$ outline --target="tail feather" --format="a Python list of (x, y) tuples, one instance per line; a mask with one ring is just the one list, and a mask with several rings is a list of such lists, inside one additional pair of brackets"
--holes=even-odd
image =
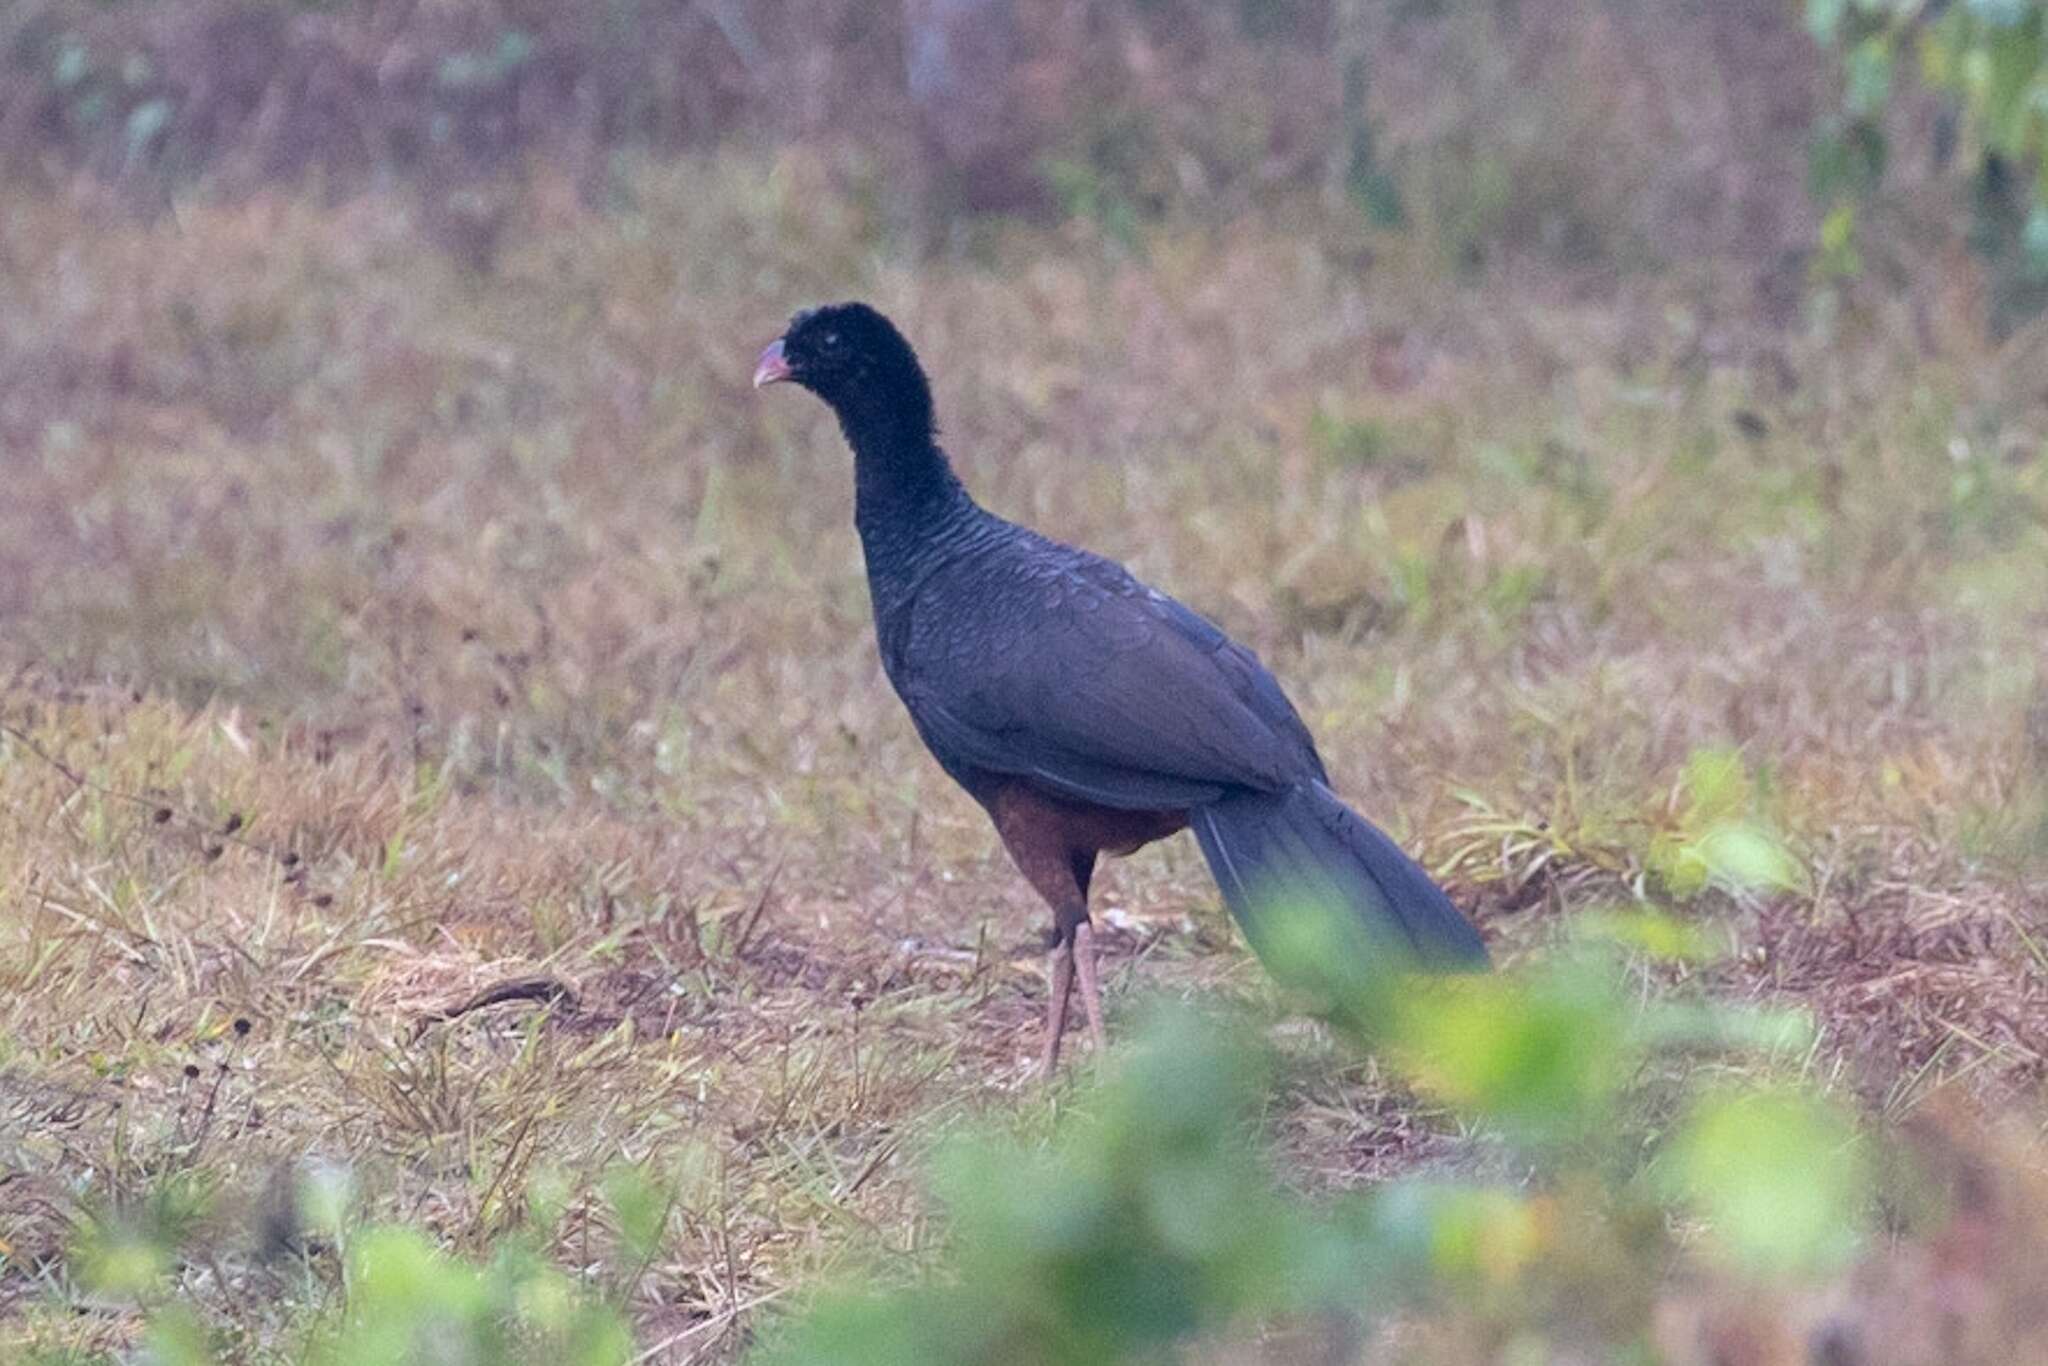
[(1322, 783), (1306, 783), (1283, 792), (1236, 794), (1192, 812), (1191, 825), (1229, 908), (1257, 950), (1266, 955), (1271, 945), (1271, 908), (1281, 899), (1306, 897), (1350, 910), (1341, 928), (1365, 930), (1370, 951), (1408, 956), (1413, 965), (1438, 970), (1483, 969), (1490, 960), (1479, 932), (1426, 873), (1387, 836), (1348, 808)]

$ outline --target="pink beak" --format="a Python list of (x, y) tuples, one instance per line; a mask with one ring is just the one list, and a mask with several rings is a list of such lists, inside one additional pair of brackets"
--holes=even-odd
[(768, 384), (793, 379), (792, 371), (785, 357), (783, 340), (778, 339), (763, 349), (758, 359), (752, 382), (756, 389)]

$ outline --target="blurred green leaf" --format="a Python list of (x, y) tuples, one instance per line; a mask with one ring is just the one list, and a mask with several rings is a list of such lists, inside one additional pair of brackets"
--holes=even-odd
[(53, 64), (52, 77), (54, 86), (61, 91), (67, 91), (84, 81), (91, 71), (91, 60), (90, 53), (83, 43), (74, 38), (67, 38), (58, 45)]
[(298, 1186), (299, 1201), (307, 1227), (331, 1237), (339, 1237), (351, 1213), (356, 1195), (354, 1175), (349, 1168), (335, 1163), (320, 1162), (309, 1165), (299, 1177)]
[(1799, 890), (1807, 884), (1804, 868), (1774, 836), (1757, 826), (1743, 822), (1728, 822), (1702, 832), (1695, 845), (1697, 855), (1713, 880), (1743, 890)]
[(143, 159), (170, 121), (173, 113), (173, 106), (169, 100), (158, 98), (143, 102), (130, 111), (125, 126), (127, 159), (132, 163)]
[(191, 1238), (213, 1202), (210, 1185), (182, 1174), (160, 1178), (139, 1201), (122, 1207), (95, 1211), (82, 1222), (74, 1239), (71, 1255), (83, 1281), (99, 1295), (128, 1300), (140, 1300), (160, 1291), (174, 1266), (179, 1248)]
[(631, 1356), (631, 1339), (623, 1320), (612, 1310), (586, 1296), (565, 1276), (520, 1242), (504, 1242), (489, 1261), (480, 1265), (448, 1256), (416, 1229), (377, 1226), (356, 1238), (349, 1249), (349, 1295), (345, 1320), (319, 1342), (311, 1359), (322, 1366), (352, 1366), (372, 1362), (546, 1363), (550, 1366), (621, 1366)]
[(145, 1366), (212, 1366), (216, 1359), (208, 1345), (203, 1325), (191, 1310), (183, 1306), (171, 1306), (152, 1316), (145, 1334), (142, 1361)]
[[(2037, 205), (2028, 216), (2023, 232), (2022, 244), (2031, 270), (2048, 276), (2048, 205)], [(2043, 191), (2048, 193), (2048, 176), (2044, 176), (2042, 182)]]
[(1816, 264), (1816, 273), (1822, 278), (1854, 278), (1862, 273), (1862, 258), (1855, 245), (1856, 209), (1852, 203), (1844, 202), (1833, 206), (1823, 220), (1820, 236), (1821, 254)]
[(1538, 1204), (1522, 1194), (1498, 1187), (1423, 1181), (1393, 1183), (1373, 1204), (1373, 1233), (1392, 1254), (1430, 1275), (1452, 1283), (1505, 1282), (1524, 1272), (1542, 1252), (1547, 1238)]
[(936, 1164), (935, 1188), (952, 1219), (951, 1268), (943, 1280), (897, 1296), (875, 1297), (848, 1290), (830, 1294), (776, 1337), (762, 1357), (769, 1362), (953, 1363), (963, 1361), (1098, 1363), (1156, 1359), (1160, 1351), (1206, 1329), (1346, 1298), (1359, 1284), (1354, 1246), (1340, 1231), (1279, 1194), (1253, 1146), (1248, 1116), (1264, 1090), (1264, 1066), (1234, 1028), (1207, 1015), (1165, 1010), (1154, 1017), (1112, 1075), (1078, 1102), (1074, 1119), (1049, 1146), (991, 1134), (963, 1137), (947, 1145)]
[(1275, 980), (1308, 997), (1316, 1009), (1329, 1012), (1366, 1035), (1378, 1034), (1412, 964), (1411, 947), (1392, 937), (1386, 928), (1357, 914), (1332, 887), (1275, 883), (1254, 892), (1259, 908), (1251, 938)]
[(1545, 1144), (1573, 1140), (1596, 1128), (1605, 1117), (1615, 1093), (1636, 1063), (1636, 1049), (1625, 1009), (1597, 960), (1555, 963), (1527, 980), (1500, 975), (1409, 984), (1396, 1004), (1394, 1034), (1397, 1055), (1426, 1089), (1469, 1113), (1501, 1123), (1522, 1138)]
[(1647, 1048), (1707, 1048), (1748, 1050), (1770, 1056), (1797, 1056), (1805, 1054), (1813, 1045), (1817, 1030), (1811, 1015), (1803, 1009), (1744, 1008), (1723, 1004), (1668, 1002), (1658, 1003), (1646, 1011), (1640, 1029)]
[(2026, 21), (2030, 12), (2039, 8), (2032, 0), (1965, 0), (1964, 8), (1971, 14), (1995, 28), (2006, 28), (2015, 27)]
[(1890, 98), (1893, 70), (1892, 44), (1888, 35), (1879, 33), (1865, 38), (1852, 49), (1846, 63), (1845, 106), (1852, 115), (1862, 118), (1880, 114)]
[(172, 1249), (137, 1228), (118, 1225), (94, 1229), (73, 1252), (83, 1280), (98, 1294), (129, 1300), (140, 1299), (158, 1290), (172, 1266)]
[(1691, 1203), (1710, 1224), (1715, 1245), (1726, 1255), (1760, 1273), (1814, 1272), (1839, 1265), (1858, 1245), (1866, 1159), (1852, 1128), (1838, 1112), (1816, 1099), (1791, 1091), (1717, 1094), (1698, 1102), (1674, 1142), (1669, 1169), (1673, 1191)]
[(1741, 815), (1749, 806), (1751, 791), (1748, 776), (1739, 751), (1724, 747), (1698, 749), (1688, 758), (1683, 777), (1693, 816), (1702, 823)]
[(1761, 818), (1755, 787), (1738, 751), (1722, 748), (1699, 750), (1689, 760), (1681, 783), (1687, 798), (1674, 828), (1657, 831), (1645, 853), (1645, 864), (1672, 897), (1685, 901), (1712, 885), (1731, 892), (1799, 891), (1809, 885), (1805, 868)]
[(1807, 0), (1805, 13), (1808, 30), (1816, 40), (1824, 44), (1832, 42), (1841, 25), (1847, 6), (1847, 0)]
[(1589, 941), (1612, 944), (1671, 961), (1698, 963), (1719, 956), (1722, 951), (1701, 927), (1655, 909), (1582, 912), (1571, 924), (1575, 936)]
[(447, 1259), (418, 1231), (384, 1226), (367, 1232), (351, 1248), (352, 1284), (358, 1303), (367, 1315), (428, 1307), (469, 1314), (483, 1304), (482, 1289), (473, 1272)]
[(667, 1193), (643, 1166), (621, 1165), (612, 1169), (604, 1179), (603, 1190), (616, 1218), (621, 1236), (632, 1259), (643, 1264), (652, 1260), (660, 1249), (670, 1205)]
[(576, 1198), (576, 1191), (570, 1179), (558, 1169), (550, 1167), (537, 1172), (528, 1183), (526, 1197), (528, 1221), (544, 1236), (551, 1234)]

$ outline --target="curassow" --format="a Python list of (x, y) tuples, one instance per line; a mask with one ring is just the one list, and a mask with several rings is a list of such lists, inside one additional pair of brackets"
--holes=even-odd
[(855, 506), (883, 667), (936, 761), (988, 811), (1013, 861), (1053, 911), (1051, 979), (1043, 1057), (1048, 1076), (1057, 1066), (1069, 997), (1076, 977), (1095, 1047), (1104, 1043), (1087, 889), (1099, 854), (1122, 854), (1191, 826), (1231, 912), (1263, 955), (1274, 898), (1305, 895), (1329, 903), (1355, 934), (1344, 951), (1383, 955), (1395, 966), (1450, 970), (1484, 968), (1488, 955), (1480, 934), (1418, 865), (1337, 797), (1307, 727), (1260, 661), (1207, 620), (1105, 559), (1048, 539), (983, 510), (958, 480), (938, 444), (930, 386), (911, 346), (882, 314), (860, 302), (802, 311), (759, 358), (753, 385), (793, 381), (831, 406), (855, 455)]

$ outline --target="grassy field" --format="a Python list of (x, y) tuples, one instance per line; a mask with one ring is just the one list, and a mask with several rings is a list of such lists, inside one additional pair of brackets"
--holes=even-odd
[[(1650, 900), (1727, 949), (1696, 969), (1638, 966), (1644, 998), (1684, 985), (1812, 1011), (1819, 1040), (1795, 1070), (1886, 1124), (1948, 1091), (1965, 1109), (2031, 1107), (2048, 1057), (2048, 468), (2039, 373), (2020, 350), (1924, 354), (1907, 311), (1823, 316), (1794, 339), (1749, 328), (1703, 267), (1629, 281), (1454, 279), (1414, 240), (1366, 238), (1285, 206), (1229, 232), (1156, 230), (1138, 254), (1073, 230), (986, 227), (938, 264), (906, 264), (863, 187), (796, 153), (689, 161), (632, 175), (605, 215), (536, 175), (487, 277), (423, 243), (405, 199), (266, 196), (140, 222), (85, 197), (11, 195), (0, 208), (0, 724), (0, 1345), (74, 1362), (133, 1343), (142, 1309), (81, 1283), (78, 1229), (181, 1188), (213, 1193), (175, 1280), (236, 1360), (271, 1360), (333, 1280), (321, 1258), (279, 1254), (297, 1171), (347, 1171), (365, 1217), (408, 1221), (473, 1254), (551, 1201), (558, 1261), (606, 1272), (651, 1360), (728, 1361), (795, 1285), (854, 1263), (909, 1277), (941, 1242), (921, 1163), (946, 1134), (993, 1119), (1037, 1132), (1086, 1096), (1034, 1084), (1043, 909), (1008, 866), (982, 814), (927, 759), (878, 670), (851, 516), (849, 459), (820, 404), (746, 386), (754, 354), (798, 305), (858, 295), (897, 315), (934, 371), (945, 443), (989, 507), (1123, 560), (1252, 644), (1290, 687), (1346, 794), (1439, 872), (1509, 964), (1542, 957), (1568, 911)], [(1192, 844), (1180, 839), (1110, 867), (1100, 885), (1113, 1035), (1155, 993), (1261, 1020), (1283, 1061), (1268, 1128), (1289, 1186), (1311, 1194), (1490, 1161), (1488, 1141), (1287, 1011), (1229, 925)], [(622, 1161), (674, 1188), (654, 1250), (622, 1269), (620, 1217), (600, 1191)], [(1731, 818), (1788, 858), (1774, 892), (1730, 895), (1710, 844)]]

